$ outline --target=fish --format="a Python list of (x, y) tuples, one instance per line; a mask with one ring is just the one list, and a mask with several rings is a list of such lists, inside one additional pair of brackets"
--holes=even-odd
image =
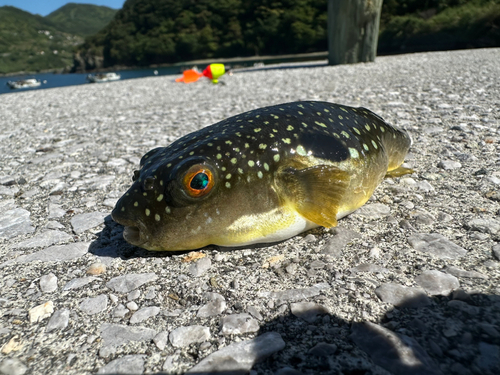
[(140, 169), (134, 171), (131, 187), (117, 202), (112, 212), (113, 221), (124, 226), (123, 237), (129, 244), (155, 251), (174, 251), (199, 249), (209, 245), (224, 247), (240, 247), (254, 244), (279, 242), (316, 227), (336, 227), (337, 221), (365, 204), (386, 175), (399, 176), (414, 172), (402, 165), (412, 143), (409, 134), (392, 126), (368, 109), (317, 101), (298, 101), (255, 109), (229, 118), (186, 135), (167, 146), (155, 148), (145, 154), (140, 161)]

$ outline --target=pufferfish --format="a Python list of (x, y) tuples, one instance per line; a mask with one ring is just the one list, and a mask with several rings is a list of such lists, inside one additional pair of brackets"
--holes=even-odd
[(184, 136), (166, 147), (155, 148), (144, 155), (140, 162), (140, 170), (134, 171), (132, 187), (118, 201), (112, 213), (113, 220), (124, 226), (123, 238), (131, 244), (150, 250), (165, 251), (198, 249), (208, 245), (236, 247), (259, 243), (270, 243), (284, 240), (315, 227), (335, 227), (338, 220), (365, 204), (386, 174), (399, 175), (413, 172), (401, 166), (411, 144), (410, 135), (386, 123), (382, 118), (365, 108), (356, 108), (325, 102), (301, 101), (266, 107), (245, 112)]

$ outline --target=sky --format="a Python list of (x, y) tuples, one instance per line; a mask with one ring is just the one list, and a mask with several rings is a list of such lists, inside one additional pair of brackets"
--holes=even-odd
[(125, 0), (0, 0), (0, 6), (10, 5), (31, 13), (45, 16), (56, 10), (66, 4), (72, 2), (72, 3), (91, 4), (107, 6), (111, 8), (118, 9), (122, 8)]

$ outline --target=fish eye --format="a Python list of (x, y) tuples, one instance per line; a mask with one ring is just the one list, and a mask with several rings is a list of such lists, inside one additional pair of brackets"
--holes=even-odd
[(205, 196), (207, 194), (211, 191), (214, 185), (214, 177), (210, 169), (203, 165), (198, 164), (189, 168), (185, 174), (183, 180), (183, 184), (186, 191), (188, 195), (194, 198)]

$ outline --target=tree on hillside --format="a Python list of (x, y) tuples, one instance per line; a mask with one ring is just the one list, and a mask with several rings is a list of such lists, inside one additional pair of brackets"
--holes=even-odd
[(376, 54), (380, 20), (382, 4), (382, 0), (328, 0), (328, 36), (329, 64), (332, 65), (374, 61)]

